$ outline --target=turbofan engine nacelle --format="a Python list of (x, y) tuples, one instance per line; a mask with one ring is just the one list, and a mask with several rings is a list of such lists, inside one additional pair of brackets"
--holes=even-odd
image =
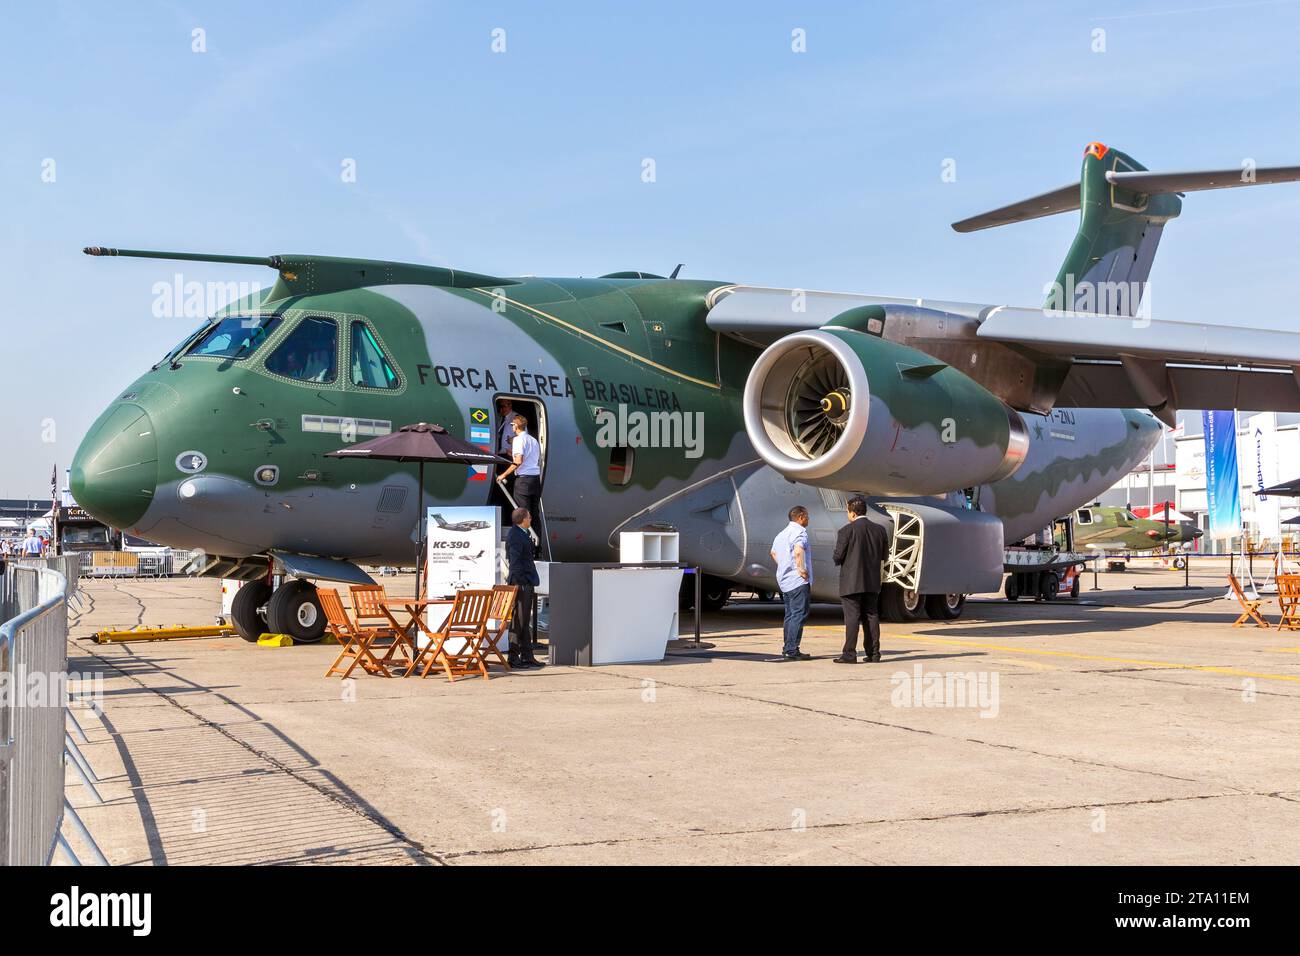
[(786, 335), (759, 356), (747, 380), (742, 404), (747, 435), (764, 461), (787, 478), (830, 488), (882, 495), (926, 495), (946, 493), (999, 480), (1013, 474), (1023, 461), (1029, 444), (1022, 416), (968, 376), (918, 350), (855, 329), (828, 327)]

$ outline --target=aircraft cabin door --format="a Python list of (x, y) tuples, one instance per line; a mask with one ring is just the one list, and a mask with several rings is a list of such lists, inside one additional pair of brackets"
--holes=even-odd
[[(544, 402), (532, 397), (501, 394), (494, 397), (494, 450), (507, 459), (511, 458), (511, 449), (513, 433), (509, 425), (515, 415), (523, 415), (527, 422), (528, 433), (538, 440), (541, 478), (541, 500), (538, 505), (538, 518), (535, 529), (541, 544), (541, 552), (550, 560), (550, 543), (545, 531), (545, 516), (544, 507), (547, 470), (548, 446), (547, 416)], [(496, 480), (501, 467), (492, 477), (489, 502), (503, 508), (502, 528), (509, 528), (511, 506)]]

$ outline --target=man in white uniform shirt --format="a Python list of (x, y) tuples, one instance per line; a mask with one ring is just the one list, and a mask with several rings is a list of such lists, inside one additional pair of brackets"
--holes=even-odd
[(512, 475), (516, 476), (513, 493), (518, 507), (528, 509), (532, 525), (540, 529), (538, 507), (541, 492), (540, 471), (540, 446), (537, 440), (527, 432), (527, 419), (522, 415), (515, 415), (512, 421), (515, 435), (511, 446), (513, 463), (500, 477), (503, 481)]

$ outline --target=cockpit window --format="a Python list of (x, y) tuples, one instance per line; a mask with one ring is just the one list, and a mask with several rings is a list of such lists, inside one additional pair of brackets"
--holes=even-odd
[(364, 322), (354, 321), (351, 327), (351, 380), (353, 385), (369, 388), (398, 388), (400, 383), (397, 375), (385, 357), (372, 331)]
[(200, 326), (191, 332), (176, 345), (165, 354), (152, 368), (155, 369), (164, 364), (172, 361), (203, 332), (208, 328), (211, 323), (209, 320), (205, 320)]
[(316, 317), (309, 317), (301, 321), (266, 360), (266, 368), (273, 373), (306, 382), (330, 383), (336, 380), (337, 364), (338, 328), (333, 320)]
[(213, 325), (195, 341), (186, 354), (190, 356), (201, 356), (242, 359), (252, 354), (280, 323), (279, 316), (237, 316), (223, 319)]

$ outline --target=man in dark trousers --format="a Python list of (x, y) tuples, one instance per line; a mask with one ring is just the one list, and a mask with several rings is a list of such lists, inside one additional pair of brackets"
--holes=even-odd
[(843, 609), (846, 633), (845, 642), (837, 663), (857, 663), (857, 645), (859, 625), (863, 623), (864, 662), (880, 662), (879, 609), (882, 563), (888, 553), (889, 541), (885, 528), (865, 517), (868, 503), (860, 496), (854, 496), (847, 504), (848, 523), (839, 530), (833, 556), (834, 563), (840, 568), (839, 588)]
[(512, 526), (506, 537), (508, 568), (507, 583), (518, 588), (514, 610), (508, 659), (510, 666), (527, 669), (544, 667), (535, 657), (532, 646), (531, 619), (535, 601), (534, 589), (540, 582), (533, 556), (533, 545), (528, 529), (532, 523), (528, 509), (520, 507), (512, 512)]

